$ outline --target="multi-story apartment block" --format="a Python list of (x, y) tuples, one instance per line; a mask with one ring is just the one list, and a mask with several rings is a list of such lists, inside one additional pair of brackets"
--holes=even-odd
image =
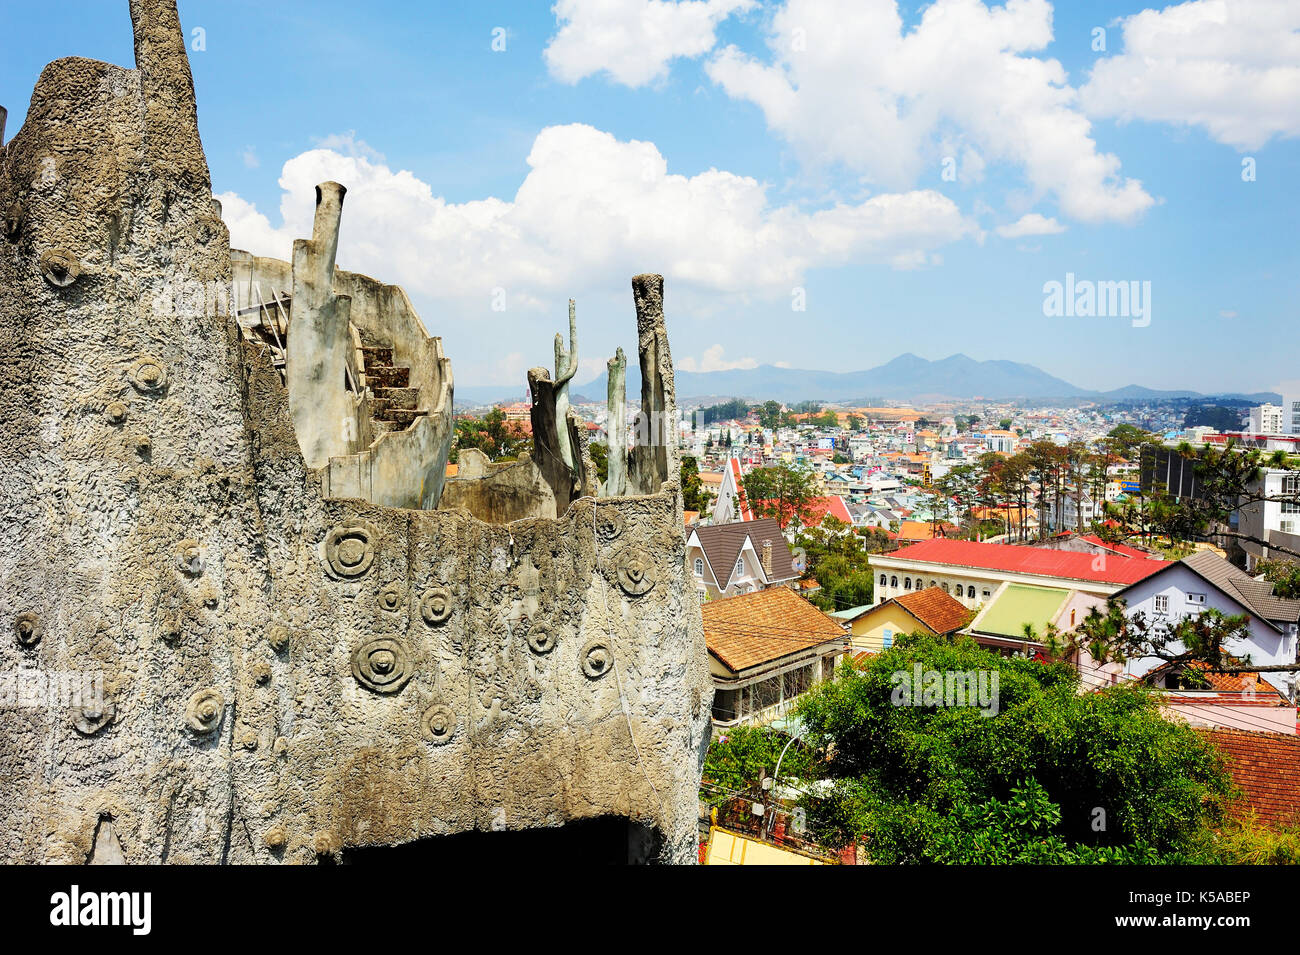
[(1284, 420), (1284, 411), (1282, 406), (1265, 403), (1259, 406), (1251, 408), (1249, 419), (1249, 432), (1256, 434), (1280, 434), (1287, 433)]

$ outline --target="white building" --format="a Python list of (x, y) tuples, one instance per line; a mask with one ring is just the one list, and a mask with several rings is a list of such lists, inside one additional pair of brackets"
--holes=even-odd
[[(1263, 541), (1270, 541), (1276, 535), (1300, 535), (1300, 472), (1271, 469), (1265, 469), (1261, 478), (1262, 494), (1267, 500), (1255, 501), (1242, 505), (1238, 511), (1238, 528), (1240, 532)], [(1243, 541), (1242, 546), (1247, 556), (1247, 569), (1253, 572), (1257, 562), (1267, 557), (1267, 550), (1251, 541)], [(1291, 499), (1280, 500), (1284, 496)], [(1278, 541), (1284, 545), (1289, 542)]]
[(867, 559), (875, 576), (874, 600), (876, 604), (912, 591), (938, 586), (974, 610), (989, 601), (1002, 583), (1065, 587), (1104, 598), (1169, 564), (1156, 558), (1132, 557), (1117, 553), (1088, 553), (937, 538), (883, 554), (872, 555)]
[(1300, 435), (1300, 393), (1289, 393), (1283, 395), (1282, 412), (1282, 433)]
[(803, 569), (796, 567), (793, 556), (777, 522), (771, 518), (760, 518), (756, 520), (717, 525), (691, 527), (686, 548), (686, 568), (694, 580), (698, 591), (708, 599), (744, 594), (795, 581)]
[(1016, 444), (1019, 440), (1019, 436), (1010, 431), (1000, 430), (994, 430), (982, 433), (985, 449), (990, 452), (1013, 453)]
[(716, 524), (723, 524), (752, 519), (752, 514), (744, 504), (741, 462), (735, 457), (730, 457), (723, 472), (723, 477), (711, 515), (711, 523)]
[(1287, 433), (1284, 423), (1283, 407), (1266, 403), (1250, 409), (1249, 424), (1249, 432), (1257, 434), (1280, 434)]
[[(1300, 623), (1300, 601), (1273, 597), (1271, 583), (1257, 580), (1210, 551), (1204, 551), (1176, 562), (1167, 563), (1161, 570), (1121, 590), (1116, 596), (1123, 599), (1129, 616), (1141, 613), (1152, 626), (1169, 625), (1209, 609), (1215, 609), (1226, 615), (1248, 614), (1249, 630), (1246, 639), (1226, 649), (1236, 657), (1249, 656), (1252, 663), (1263, 666), (1296, 663), (1297, 634)], [(1125, 671), (1131, 676), (1140, 677), (1164, 662), (1157, 657), (1128, 660)], [(1288, 696), (1293, 675), (1286, 673), (1264, 673), (1262, 678)], [(1173, 644), (1170, 650), (1181, 653), (1181, 645)]]
[(1048, 529), (1054, 531), (1073, 531), (1081, 527), (1086, 528), (1096, 519), (1100, 518), (1100, 510), (1087, 492), (1083, 492), (1076, 503), (1074, 491), (1067, 490), (1062, 498), (1060, 519), (1056, 513), (1056, 500), (1054, 495), (1048, 494), (1045, 501)]

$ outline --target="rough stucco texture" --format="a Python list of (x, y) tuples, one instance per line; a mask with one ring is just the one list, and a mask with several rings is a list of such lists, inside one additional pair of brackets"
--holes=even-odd
[[(674, 482), (641, 497), (577, 501), (561, 518), (488, 525), (463, 510), (415, 511), (320, 498), (320, 472), (304, 467), (279, 376), (258, 349), (241, 344), (229, 314), (230, 251), (198, 138), (191, 80), (173, 0), (133, 0), (137, 70), (66, 58), (43, 71), (24, 126), (0, 156), (0, 208), (22, 205), (20, 228), (0, 238), (0, 621), (0, 671), (36, 675), (102, 673), (102, 705), (6, 707), (0, 732), (0, 862), (83, 862), (95, 852), (96, 831), (110, 831), (127, 862), (313, 862), (353, 847), (393, 845), (459, 831), (530, 828), (613, 814), (642, 822), (657, 833), (656, 860), (688, 863), (694, 856), (696, 788), (711, 698), (698, 605), (684, 571), (680, 500)], [(178, 289), (189, 289), (185, 308), (158, 309)]]

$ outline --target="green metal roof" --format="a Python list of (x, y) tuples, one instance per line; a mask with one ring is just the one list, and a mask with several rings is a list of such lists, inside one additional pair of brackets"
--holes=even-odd
[(832, 612), (827, 615), (842, 620), (852, 620), (869, 610), (873, 605), (868, 604), (852, 608)]
[(1060, 610), (1070, 595), (1070, 590), (1019, 584), (1010, 584), (993, 600), (972, 625), (972, 630), (979, 633), (1016, 638), (1024, 636), (1024, 624), (1030, 623), (1039, 637), (1043, 636), (1047, 624)]

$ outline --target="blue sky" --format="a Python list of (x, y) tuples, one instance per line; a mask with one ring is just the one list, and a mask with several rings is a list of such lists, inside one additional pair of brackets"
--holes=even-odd
[[(1300, 256), (1295, 227), (1300, 174), (1300, 5), (1272, 0), (1198, 1), (1147, 10), (1137, 3), (945, 0), (925, 5), (864, 0), (754, 0), (423, 3), (293, 3), (181, 0), (182, 25), (191, 33), (201, 132), (235, 245), (287, 258), (291, 239), (309, 232), (312, 184), (327, 177), (347, 184), (339, 264), (406, 286), (431, 332), (442, 335), (460, 385), (520, 383), (527, 366), (551, 362), (551, 336), (565, 326), (566, 298), (577, 298), (583, 381), (595, 376), (615, 347), (636, 345), (629, 279), (637, 271), (664, 272), (670, 337), (679, 366), (700, 369), (758, 362), (842, 371), (871, 367), (906, 351), (936, 359), (955, 353), (1029, 362), (1086, 388), (1126, 385), (1256, 391), (1296, 378)], [(126, 0), (64, 0), (57, 9), (8, 5), (0, 32), (0, 99), (15, 134), (42, 65), (67, 54), (132, 64)], [(1141, 328), (1125, 317), (1045, 317), (1043, 285), (1072, 272), (1081, 280), (1151, 282), (1151, 323)], [(1255, 181), (1242, 181), (1243, 158), (1254, 160)]]

